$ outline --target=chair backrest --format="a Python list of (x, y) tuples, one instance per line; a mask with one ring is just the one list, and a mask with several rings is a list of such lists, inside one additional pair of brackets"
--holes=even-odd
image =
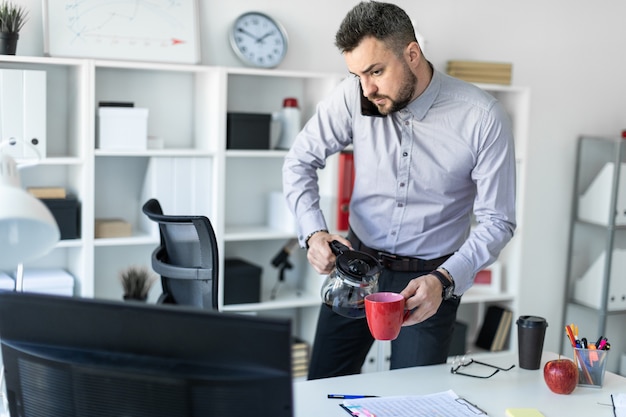
[(144, 204), (142, 211), (151, 220), (157, 222), (159, 226), (161, 242), (152, 255), (152, 269), (161, 276), (163, 292), (158, 302), (195, 306), (205, 309), (218, 310), (217, 298), (218, 294), (218, 273), (219, 263), (217, 242), (213, 228), (208, 217), (197, 215), (164, 215), (159, 200), (151, 199)]

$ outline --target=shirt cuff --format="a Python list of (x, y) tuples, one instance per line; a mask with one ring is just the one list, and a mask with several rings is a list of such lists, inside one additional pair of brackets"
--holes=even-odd
[(321, 210), (317, 210), (307, 213), (306, 215), (299, 219), (298, 224), (299, 233), (298, 235), (298, 239), (300, 247), (306, 248), (306, 242), (308, 238), (314, 233), (321, 230), (329, 230), (326, 224), (323, 214)]
[(473, 266), (468, 262), (464, 260), (462, 256), (455, 254), (443, 263), (440, 267), (448, 271), (453, 278), (455, 283), (455, 295), (461, 295), (471, 287), (473, 283), (474, 272), (473, 271)]

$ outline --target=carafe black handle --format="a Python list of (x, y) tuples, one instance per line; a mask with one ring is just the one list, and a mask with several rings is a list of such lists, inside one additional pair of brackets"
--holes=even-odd
[(336, 256), (340, 255), (350, 250), (347, 246), (343, 244), (336, 240), (332, 240), (329, 245), (332, 251)]

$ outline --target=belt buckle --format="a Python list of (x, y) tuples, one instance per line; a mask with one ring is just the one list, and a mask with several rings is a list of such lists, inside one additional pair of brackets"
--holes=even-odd
[(393, 265), (392, 264), (400, 260), (400, 258), (396, 255), (385, 252), (379, 251), (377, 253), (379, 260), (384, 267), (389, 268)]
[(398, 260), (398, 256), (396, 255), (381, 251), (379, 251), (378, 250), (377, 255), (380, 261), (394, 261)]

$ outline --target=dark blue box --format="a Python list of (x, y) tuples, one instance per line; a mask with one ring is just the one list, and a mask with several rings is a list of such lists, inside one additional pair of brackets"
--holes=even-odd
[(227, 149), (250, 150), (266, 150), (270, 149), (270, 142), (271, 114), (241, 113), (227, 113)]
[(40, 199), (48, 208), (50, 210), (58, 225), (60, 230), (61, 240), (70, 239), (75, 239), (80, 238), (80, 206), (76, 197), (72, 196), (68, 196), (63, 199)]

